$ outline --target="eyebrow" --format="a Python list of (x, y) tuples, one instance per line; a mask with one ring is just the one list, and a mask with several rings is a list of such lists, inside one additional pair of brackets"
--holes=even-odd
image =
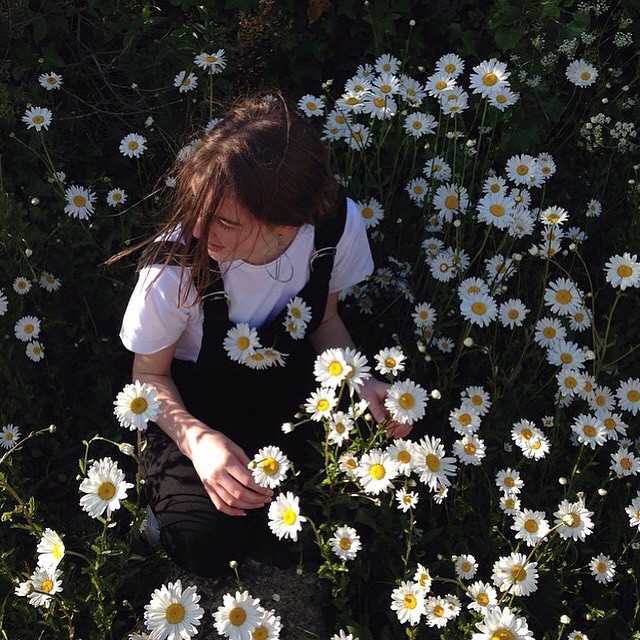
[(224, 216), (218, 215), (219, 214), (214, 214), (214, 218), (216, 218), (228, 224), (233, 226), (240, 227), (242, 226), (242, 224), (236, 221), (230, 219)]

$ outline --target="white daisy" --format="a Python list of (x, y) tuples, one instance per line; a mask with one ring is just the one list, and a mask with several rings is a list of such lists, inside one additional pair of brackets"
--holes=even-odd
[(5, 294), (3, 289), (0, 289), (0, 317), (5, 315), (7, 311), (8, 307), (8, 299), (6, 295)]
[(61, 286), (61, 280), (52, 274), (48, 272), (43, 271), (40, 276), (38, 282), (41, 288), (48, 292), (54, 292), (58, 290)]
[(38, 338), (39, 336), (41, 325), (40, 320), (34, 316), (24, 316), (17, 321), (14, 327), (14, 333), (16, 338), (24, 342), (27, 342)]
[(413, 460), (414, 442), (400, 438), (395, 438), (392, 443), (387, 446), (386, 452), (396, 463), (398, 467), (398, 473), (409, 477), (413, 468)]
[(579, 370), (568, 366), (563, 366), (561, 370), (556, 374), (556, 378), (560, 392), (564, 395), (572, 395), (576, 393), (579, 385), (580, 375)]
[(370, 117), (385, 120), (391, 119), (397, 112), (397, 104), (391, 95), (371, 92), (363, 95), (362, 102), (362, 112), (369, 115)]
[(269, 521), (269, 527), (274, 534), (280, 539), (287, 538), (297, 541), (298, 535), (302, 528), (302, 524), (308, 519), (300, 514), (299, 503), (299, 499), (291, 492), (285, 493), (281, 493), (271, 502), (268, 513)]
[(70, 217), (74, 217), (82, 220), (86, 220), (93, 214), (94, 210), (95, 195), (91, 190), (75, 185), (73, 185), (65, 190), (65, 196), (67, 203), (64, 208), (65, 213)]
[(454, 441), (453, 448), (453, 453), (457, 456), (461, 463), (474, 466), (480, 465), (482, 460), (486, 454), (486, 448), (483, 440), (478, 437), (474, 434), (467, 434), (462, 439)]
[(1, 428), (0, 433), (0, 446), (5, 449), (11, 449), (19, 442), (21, 433), (19, 428), (12, 424), (7, 424)]
[(204, 609), (198, 605), (200, 599), (195, 586), (188, 586), (183, 592), (181, 581), (177, 580), (154, 590), (150, 601), (145, 607), (144, 617), (146, 626), (154, 640), (187, 640), (197, 633), (197, 628), (204, 613)]
[(59, 90), (63, 82), (62, 76), (54, 72), (47, 73), (41, 74), (38, 78), (40, 85), (49, 91), (54, 90)]
[(511, 215), (515, 207), (515, 203), (504, 193), (490, 193), (486, 194), (478, 201), (477, 210), (477, 220), (486, 224), (491, 225), (499, 229), (505, 229), (509, 227), (511, 223)]
[(207, 69), (212, 73), (220, 73), (226, 66), (226, 57), (224, 49), (220, 49), (211, 53), (203, 52), (199, 53), (194, 59), (194, 64), (203, 69)]
[(428, 486), (432, 491), (436, 491), (440, 486), (448, 487), (452, 482), (448, 479), (456, 474), (456, 462), (455, 458), (445, 456), (445, 449), (439, 438), (424, 436), (416, 445), (414, 452), (414, 470), (419, 475), (419, 480)]
[(53, 595), (62, 591), (61, 570), (50, 571), (42, 568), (37, 568), (30, 577), (28, 582), (29, 590), (26, 595), (31, 606), (48, 608), (51, 604)]
[(556, 339), (547, 349), (547, 360), (550, 364), (558, 366), (568, 366), (580, 370), (583, 366), (585, 362), (585, 351), (576, 343), (571, 341)]
[(527, 154), (522, 154), (513, 156), (507, 160), (505, 171), (508, 178), (517, 185), (529, 185), (531, 181), (531, 176), (537, 175), (538, 171), (538, 166), (536, 158)]
[(79, 490), (85, 494), (80, 500), (80, 507), (93, 518), (99, 518), (106, 510), (106, 518), (110, 517), (113, 511), (120, 508), (120, 501), (126, 498), (127, 489), (135, 486), (125, 481), (125, 475), (115, 462), (106, 457), (92, 463), (87, 472), (87, 477), (82, 480)]
[(528, 546), (532, 547), (549, 534), (550, 529), (549, 524), (545, 517), (545, 513), (540, 511), (534, 511), (529, 509), (525, 509), (515, 515), (511, 528), (515, 532), (515, 538), (524, 541)]
[(353, 560), (362, 546), (361, 541), (355, 529), (347, 525), (343, 525), (335, 529), (333, 536), (329, 540), (329, 544), (332, 550), (340, 559), (348, 561)]
[(567, 334), (566, 329), (559, 319), (551, 317), (544, 317), (536, 322), (535, 329), (534, 339), (537, 344), (542, 347), (549, 347), (557, 339), (565, 339)]
[(44, 358), (44, 349), (42, 344), (38, 341), (32, 341), (27, 344), (25, 348), (25, 352), (28, 358), (34, 362), (38, 362)]
[(632, 527), (637, 527), (640, 531), (640, 490), (632, 501), (630, 505), (625, 508), (625, 512), (626, 512), (629, 518), (629, 525)]
[(38, 567), (50, 572), (54, 571), (65, 555), (65, 545), (57, 532), (47, 527), (43, 533), (38, 544), (36, 551), (39, 555), (38, 560)]
[(559, 226), (568, 220), (569, 215), (566, 210), (558, 206), (551, 206), (539, 212), (539, 219), (544, 225), (555, 226)]
[(384, 73), (389, 73), (394, 74), (398, 72), (401, 63), (396, 57), (391, 54), (382, 54), (376, 59), (374, 67), (377, 72), (381, 74)]
[(533, 592), (537, 589), (537, 583), (538, 575), (536, 562), (527, 562), (527, 558), (524, 554), (516, 553), (512, 553), (508, 556), (503, 556), (496, 561), (493, 566), (492, 580), (495, 586), (501, 591), (517, 596), (526, 596)]
[(268, 446), (260, 449), (249, 464), (256, 483), (263, 487), (267, 487), (272, 489), (280, 485), (284, 480), (290, 467), (290, 462), (287, 456), (276, 446)]
[(616, 474), (618, 478), (631, 476), (632, 475), (637, 475), (640, 470), (640, 458), (637, 457), (625, 447), (620, 447), (616, 452), (611, 454), (611, 461), (610, 469)]
[(448, 222), (452, 221), (454, 214), (464, 214), (467, 210), (469, 201), (467, 191), (465, 187), (452, 183), (446, 183), (439, 186), (437, 189), (432, 202), (442, 218)]
[(498, 61), (492, 58), (473, 67), (473, 72), (471, 76), (469, 85), (473, 92), (479, 94), (485, 98), (489, 97), (494, 94), (497, 90), (505, 85), (510, 74), (506, 69), (506, 64)]
[(323, 116), (325, 106), (322, 98), (310, 94), (306, 94), (300, 98), (297, 104), (298, 107), (305, 115), (310, 117), (315, 116)]
[(621, 381), (619, 386), (615, 393), (618, 400), (618, 404), (621, 409), (630, 413), (635, 416), (640, 410), (640, 378), (630, 378), (624, 381)]
[(491, 106), (501, 111), (503, 111), (513, 105), (518, 101), (520, 94), (514, 91), (509, 87), (505, 85), (503, 85), (488, 97), (488, 101)]
[(550, 308), (551, 312), (560, 315), (570, 315), (583, 305), (581, 292), (571, 280), (562, 277), (549, 284), (544, 293), (544, 302)]
[(587, 205), (587, 209), (586, 214), (587, 217), (600, 217), (602, 210), (602, 205), (599, 201), (595, 199), (591, 199)]
[(587, 535), (592, 534), (594, 525), (591, 518), (594, 514), (586, 508), (582, 500), (572, 503), (565, 499), (558, 505), (558, 510), (554, 512), (555, 519), (555, 524), (559, 525), (557, 530), (559, 535), (564, 539), (572, 538), (575, 541), (579, 540), (584, 541)]
[(180, 93), (184, 93), (192, 90), (196, 88), (198, 80), (197, 76), (191, 72), (187, 74), (188, 73), (184, 70), (175, 75), (173, 83), (175, 88), (179, 88), (178, 89)]
[(238, 363), (242, 363), (259, 348), (261, 347), (256, 329), (252, 327), (247, 323), (238, 323), (228, 331), (226, 336), (223, 342), (223, 346), (230, 359)]
[(388, 491), (392, 486), (393, 480), (397, 477), (399, 472), (398, 465), (394, 459), (387, 453), (379, 449), (372, 449), (361, 456), (356, 473), (356, 474), (365, 493), (376, 495), (382, 492)]
[(520, 500), (517, 494), (512, 492), (504, 492), (500, 497), (499, 504), (500, 508), (504, 513), (508, 515), (513, 516), (517, 515), (520, 511)]
[(527, 623), (525, 618), (516, 616), (509, 608), (505, 607), (496, 606), (484, 611), (484, 617), (482, 621), (476, 623), (476, 627), (480, 633), (474, 633), (470, 640), (533, 640), (533, 632), (529, 630)]
[(405, 624), (417, 625), (420, 621), (421, 617), (425, 614), (425, 596), (424, 591), (416, 586), (416, 584), (408, 581), (402, 581), (399, 587), (395, 588), (391, 594), (391, 610), (395, 611), (400, 623)]
[(497, 472), (495, 481), (497, 486), (501, 491), (516, 494), (520, 493), (524, 485), (519, 472), (510, 468), (506, 468)]
[(598, 76), (598, 70), (592, 65), (582, 59), (578, 59), (571, 62), (566, 69), (565, 74), (568, 80), (575, 85), (582, 88), (592, 85), (596, 80)]
[(436, 323), (437, 318), (437, 314), (433, 306), (428, 303), (420, 303), (415, 306), (412, 315), (415, 324), (418, 328), (429, 327)]
[(419, 494), (414, 491), (408, 491), (404, 486), (400, 490), (396, 491), (395, 498), (398, 503), (397, 508), (404, 512), (405, 512), (416, 507), (418, 503), (419, 499)]
[(509, 328), (520, 327), (529, 311), (529, 310), (520, 299), (512, 298), (500, 304), (498, 312), (498, 318), (500, 322), (504, 327)]
[(393, 347), (389, 348), (382, 348), (374, 357), (376, 362), (375, 369), (382, 374), (387, 374), (395, 376), (405, 369), (404, 362), (406, 358), (401, 349)]
[(305, 412), (309, 415), (311, 420), (318, 421), (329, 418), (332, 410), (337, 405), (337, 398), (333, 390), (329, 388), (320, 387), (307, 398), (304, 408)]
[(463, 59), (456, 54), (450, 53), (442, 56), (436, 61), (435, 68), (437, 72), (445, 73), (454, 78), (458, 77), (464, 70), (465, 64)]
[(471, 600), (467, 607), (483, 615), (490, 610), (493, 606), (497, 604), (497, 592), (490, 584), (481, 581), (477, 581), (468, 586), (466, 594)]
[(126, 385), (118, 394), (114, 403), (114, 413), (123, 428), (128, 428), (132, 431), (136, 429), (142, 431), (146, 430), (148, 422), (156, 420), (161, 404), (157, 397), (157, 391), (155, 386), (135, 380), (135, 382)]
[(26, 124), (28, 129), (35, 128), (39, 133), (44, 127), (47, 131), (52, 120), (52, 113), (48, 108), (36, 107), (27, 108), (21, 120)]
[(428, 179), (432, 177), (439, 181), (446, 181), (451, 178), (452, 172), (450, 165), (440, 156), (436, 156), (428, 160), (427, 160), (423, 168), (423, 172)]
[(623, 420), (621, 414), (612, 411), (608, 411), (597, 411), (596, 414), (601, 420), (605, 427), (607, 439), (616, 441), (621, 436), (626, 436), (628, 425)]
[(491, 406), (490, 395), (483, 387), (477, 386), (469, 386), (464, 390), (465, 394), (462, 399), (462, 406), (466, 408), (472, 408), (479, 416), (483, 416), (487, 414)]
[(353, 453), (345, 452), (340, 457), (338, 460), (338, 465), (341, 471), (346, 474), (350, 478), (357, 478), (358, 461), (357, 457)]
[(474, 556), (470, 554), (463, 554), (454, 559), (454, 564), (456, 575), (462, 580), (472, 579), (475, 575), (479, 566)]
[(598, 447), (603, 445), (607, 439), (605, 426), (600, 419), (593, 415), (581, 414), (575, 417), (571, 426), (572, 431), (576, 436), (578, 442), (585, 445), (594, 450)]
[(127, 157), (140, 157), (146, 150), (147, 139), (144, 137), (136, 133), (129, 133), (120, 141), (119, 150), (121, 154)]
[(638, 288), (640, 285), (640, 263), (637, 258), (637, 254), (632, 255), (628, 253), (621, 255), (613, 255), (605, 265), (606, 277), (606, 281), (616, 288), (623, 290), (631, 286)]
[(251, 634), (251, 640), (279, 640), (282, 629), (281, 617), (276, 615), (274, 610), (262, 610), (260, 619), (257, 625)]
[(425, 114), (421, 112), (415, 112), (407, 115), (405, 119), (404, 126), (405, 131), (412, 137), (419, 138), (425, 135), (435, 133), (437, 122), (435, 118), (430, 114)]
[(412, 424), (424, 416), (427, 399), (427, 392), (419, 385), (409, 380), (404, 381), (398, 381), (389, 387), (385, 401), (385, 408), (390, 412), (392, 419), (402, 424)]
[(114, 207), (120, 204), (124, 204), (127, 199), (127, 195), (124, 190), (118, 188), (114, 188), (107, 193), (106, 199), (109, 206)]
[(338, 348), (334, 348), (326, 350), (316, 357), (314, 364), (314, 375), (316, 380), (322, 387), (334, 389), (340, 386), (350, 372), (351, 368), (347, 363), (345, 359), (343, 350)]
[(606, 584), (612, 581), (615, 575), (616, 563), (607, 555), (603, 554), (599, 554), (591, 558), (589, 565), (591, 573), (600, 584)]
[(405, 188), (411, 200), (419, 205), (423, 203), (425, 198), (429, 192), (429, 185), (425, 179), (421, 177), (417, 177), (408, 182)]
[(460, 311), (463, 317), (471, 323), (482, 327), (487, 326), (496, 319), (498, 313), (498, 309), (494, 298), (486, 294), (480, 293), (466, 295), (461, 299), (460, 306)]
[(356, 203), (364, 222), (365, 228), (370, 229), (377, 227), (379, 223), (384, 217), (384, 211), (382, 205), (374, 198), (370, 198), (366, 201), (359, 201)]
[(418, 564), (415, 572), (413, 578), (413, 580), (420, 589), (425, 593), (430, 591), (433, 579), (428, 569), (421, 564)]
[(360, 151), (369, 147), (372, 141), (370, 129), (364, 125), (357, 123), (350, 126), (348, 134), (346, 138), (347, 143), (350, 148)]
[(228, 593), (223, 596), (223, 605), (218, 607), (217, 611), (213, 614), (216, 631), (221, 635), (236, 640), (251, 640), (252, 633), (262, 620), (262, 612), (259, 599), (252, 597), (248, 591), (236, 591), (235, 597)]
[(429, 627), (433, 627), (440, 628), (445, 627), (451, 618), (447, 599), (439, 596), (431, 596), (425, 599), (425, 607), (426, 625)]

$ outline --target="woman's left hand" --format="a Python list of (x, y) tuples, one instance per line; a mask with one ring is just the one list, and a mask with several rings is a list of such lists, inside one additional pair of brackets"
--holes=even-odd
[[(361, 399), (367, 401), (369, 410), (373, 417), (379, 424), (383, 424), (388, 417), (388, 413), (385, 407), (384, 403), (390, 384), (376, 378), (372, 377), (365, 381), (363, 386), (359, 389), (358, 394)], [(412, 431), (412, 425), (408, 424), (404, 424), (394, 421), (389, 421), (385, 426), (386, 436), (391, 437), (402, 438), (407, 436)]]

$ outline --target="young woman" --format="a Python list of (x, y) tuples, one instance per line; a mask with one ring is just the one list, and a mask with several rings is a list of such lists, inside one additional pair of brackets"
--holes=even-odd
[[(247, 464), (261, 446), (278, 445), (297, 463), (312, 432), (304, 426), (285, 436), (280, 425), (290, 420), (316, 385), (312, 376), (314, 355), (332, 347), (353, 347), (353, 342), (338, 312), (339, 292), (370, 275), (373, 265), (366, 234), (356, 205), (346, 197), (330, 171), (322, 141), (280, 96), (246, 99), (236, 104), (183, 163), (176, 168), (176, 185), (169, 220), (145, 249), (138, 279), (123, 320), (120, 339), (134, 353), (133, 378), (155, 385), (163, 407), (156, 423), (148, 427), (143, 462), (147, 498), (159, 526), (161, 544), (178, 563), (202, 575), (217, 575), (233, 559), (240, 560), (268, 529), (264, 509), (274, 492), (256, 485)], [(359, 392), (377, 422), (385, 420), (384, 400), (387, 384), (370, 377)], [(287, 327), (288, 303), (296, 297), (309, 323)], [(407, 434), (410, 426), (390, 423), (386, 433), (399, 437)], [(258, 334), (262, 349), (246, 349)]]

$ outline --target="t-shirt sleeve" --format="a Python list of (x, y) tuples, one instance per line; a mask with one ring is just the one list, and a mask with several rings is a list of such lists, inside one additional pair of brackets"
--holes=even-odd
[[(142, 268), (126, 309), (120, 331), (120, 338), (125, 347), (134, 353), (151, 354), (178, 342), (189, 323), (195, 297), (192, 291), (183, 304), (179, 303), (180, 284), (182, 269), (175, 266), (168, 266), (163, 269), (158, 265), (153, 265)], [(184, 286), (188, 285), (185, 277)]]
[(333, 269), (329, 287), (330, 293), (335, 293), (359, 283), (372, 273), (374, 265), (365, 226), (354, 200), (347, 199), (347, 212), (344, 232), (337, 246)]

